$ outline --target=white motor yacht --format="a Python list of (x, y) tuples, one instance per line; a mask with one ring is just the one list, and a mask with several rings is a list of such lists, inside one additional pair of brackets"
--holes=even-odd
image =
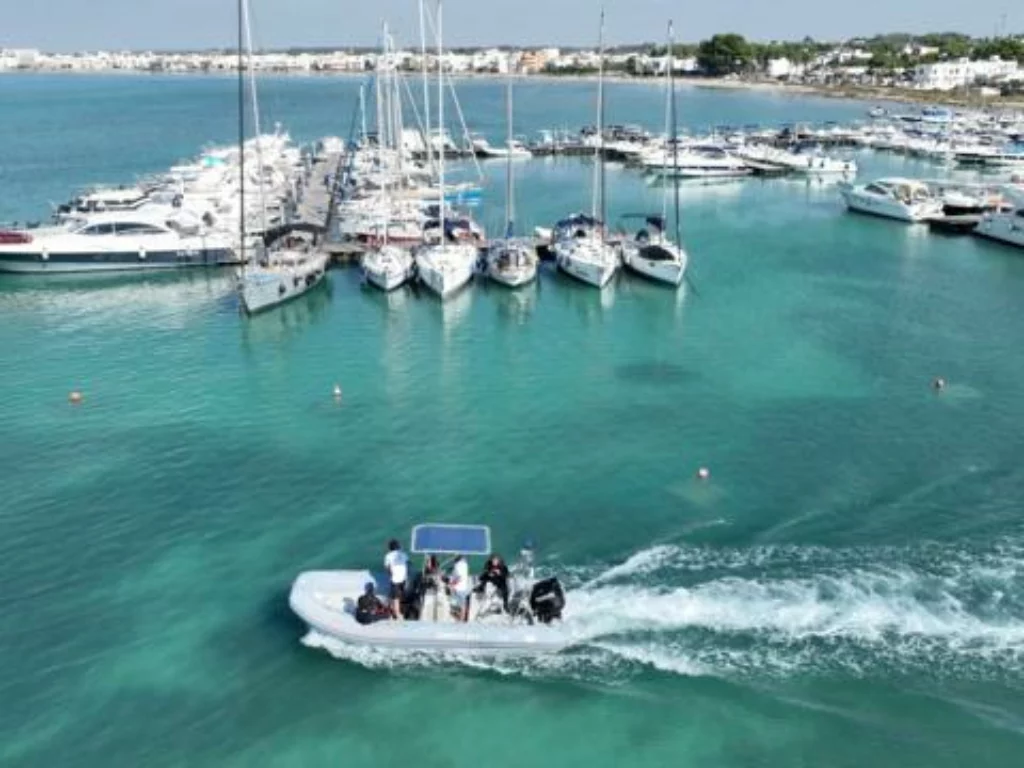
[(223, 266), (238, 263), (234, 239), (223, 232), (208, 229), (204, 223), (183, 213), (159, 216), (154, 209), (148, 216), (126, 210), (71, 219), (56, 227), (0, 232), (0, 271), (23, 273), (63, 273), (109, 271), (137, 271), (192, 267)]
[(943, 203), (941, 199), (933, 195), (929, 187), (922, 182), (901, 178), (886, 178), (863, 185), (842, 185), (841, 191), (848, 208), (854, 211), (909, 222), (921, 222), (943, 214)]
[[(531, 655), (555, 653), (581, 641), (563, 621), (566, 596), (557, 579), (535, 579), (531, 549), (524, 547), (519, 562), (509, 569), (507, 612), (493, 584), (473, 591), (469, 597), (468, 620), (462, 620), (448, 586), (434, 566), (438, 557), (486, 557), (492, 552), (490, 531), (486, 526), (425, 524), (412, 529), (410, 554), (423, 556), (423, 565), (400, 598), (404, 620), (394, 620), (387, 616), (385, 604), (376, 596), (388, 596), (391, 585), (387, 573), (356, 569), (332, 571), (313, 571), (300, 574), (291, 587), (288, 601), (293, 612), (309, 627), (303, 644), (332, 650), (336, 645), (444, 653), (503, 655)], [(362, 596), (370, 595), (359, 611)]]
[(671, 151), (665, 150), (653, 155), (647, 155), (642, 164), (648, 171), (661, 176), (675, 176), (681, 178), (727, 178), (743, 176), (751, 174), (751, 169), (743, 160), (720, 147), (712, 145), (692, 145), (680, 150), (674, 157)]
[(394, 290), (404, 284), (413, 274), (414, 260), (409, 250), (396, 244), (386, 244), (378, 249), (367, 252), (363, 257), (362, 262), (363, 273), (368, 282), (386, 292)]
[(974, 231), (977, 235), (1024, 249), (1024, 207), (1016, 209), (1004, 212), (991, 212), (983, 216)]
[(473, 150), (478, 157), (487, 158), (528, 158), (532, 157), (532, 152), (520, 141), (513, 139), (505, 143), (507, 146), (499, 147), (492, 146), (485, 138), (477, 138), (472, 141)]

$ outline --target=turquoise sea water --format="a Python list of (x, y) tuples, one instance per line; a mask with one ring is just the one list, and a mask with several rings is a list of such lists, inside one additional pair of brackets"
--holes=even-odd
[[(242, 320), (226, 274), (55, 280), (0, 277), (0, 463), (4, 502), (0, 507), (0, 760), (6, 765), (477, 765), (912, 766), (1015, 765), (1024, 742), (1024, 533), (1020, 520), (1024, 261), (1010, 249), (846, 214), (829, 185), (751, 181), (683, 189), (683, 229), (699, 294), (670, 291), (623, 275), (604, 296), (545, 270), (537, 287), (518, 294), (478, 285), (445, 305), (409, 291), (386, 297), (361, 287), (355, 270), (334, 271), (327, 289), (268, 315)], [(353, 651), (341, 659), (305, 648), (285, 602), (290, 580), (302, 569), (377, 563), (383, 542), (421, 520), (486, 522), (507, 554), (526, 536), (537, 539), (544, 568), (567, 576), (571, 610), (594, 640), (564, 655), (540, 660), (471, 661)], [(0, 220), (37, 217), (77, 186), (159, 170), (234, 131), (232, 83), (225, 78), (0, 77)], [(687, 89), (682, 112), (691, 126), (856, 118), (865, 104)], [(263, 104), (301, 140), (347, 130), (356, 81), (296, 78), (267, 81)], [(520, 219), (531, 227), (588, 204), (588, 163), (564, 159), (519, 164)], [(530, 83), (517, 91), (520, 131), (590, 122), (592, 85)], [(610, 117), (659, 126), (663, 109), (657, 87), (610, 86)], [(459, 89), (472, 128), (501, 135), (501, 85), (475, 81)], [(629, 170), (609, 168), (610, 205), (618, 212), (658, 207), (661, 194)], [(864, 154), (863, 172), (935, 175), (929, 166)], [(484, 222), (501, 220), (501, 163), (489, 167)], [(935, 374), (951, 382), (940, 396), (928, 387)], [(66, 403), (73, 387), (86, 393), (82, 407)], [(709, 483), (692, 479), (702, 464), (712, 469)]]

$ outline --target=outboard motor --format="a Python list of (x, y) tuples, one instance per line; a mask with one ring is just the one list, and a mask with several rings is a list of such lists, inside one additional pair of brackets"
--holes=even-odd
[(557, 578), (550, 578), (538, 582), (534, 585), (530, 595), (530, 607), (537, 619), (542, 623), (547, 624), (556, 619), (560, 619), (565, 605), (565, 599), (563, 590)]

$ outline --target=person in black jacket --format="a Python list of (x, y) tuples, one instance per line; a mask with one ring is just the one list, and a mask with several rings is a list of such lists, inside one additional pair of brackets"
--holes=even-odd
[(509, 589), (508, 584), (509, 569), (500, 555), (495, 553), (488, 558), (479, 577), (476, 591), (482, 593), (488, 583), (493, 584), (501, 598), (504, 611), (508, 612)]
[(383, 618), (388, 618), (390, 614), (389, 608), (378, 598), (375, 592), (375, 586), (373, 582), (366, 582), (364, 594), (357, 600), (355, 616), (357, 622), (361, 624), (370, 624)]

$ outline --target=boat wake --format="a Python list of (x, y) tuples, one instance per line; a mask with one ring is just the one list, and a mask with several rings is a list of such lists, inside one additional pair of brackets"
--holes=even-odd
[[(1006, 540), (976, 551), (960, 545), (924, 545), (913, 548), (866, 548), (768, 547), (730, 550), (663, 546), (648, 548), (611, 567), (569, 569), (576, 584), (568, 594), (567, 624), (581, 641), (574, 650), (555, 656), (524, 659), (443, 658), (441, 664), (508, 674), (610, 682), (652, 670), (673, 674), (736, 677), (812, 674), (866, 677), (923, 673), (954, 678), (1024, 677), (1024, 541)], [(311, 634), (304, 641), (347, 659), (376, 668), (437, 667), (437, 656), (347, 647)]]

